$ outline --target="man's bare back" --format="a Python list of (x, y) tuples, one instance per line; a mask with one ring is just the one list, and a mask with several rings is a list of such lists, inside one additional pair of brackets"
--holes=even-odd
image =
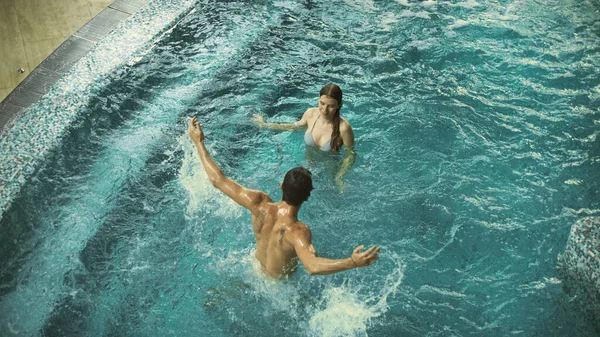
[(195, 117), (190, 120), (188, 134), (195, 144), (206, 172), (213, 185), (229, 197), (252, 213), (252, 222), (257, 244), (256, 257), (260, 262), (266, 274), (275, 277), (284, 277), (292, 273), (296, 268), (298, 258), (309, 274), (328, 274), (370, 265), (377, 260), (380, 249), (374, 245), (362, 253), (363, 245), (356, 247), (350, 257), (345, 259), (330, 259), (319, 257), (312, 243), (312, 238), (310, 228), (298, 220), (298, 213), (303, 202), (307, 200), (312, 189), (312, 180), (310, 174), (306, 169), (299, 167), (288, 171), (281, 186), (283, 193), (282, 201), (276, 203), (264, 192), (249, 189), (226, 177), (207, 151), (204, 144), (204, 135), (200, 125)]
[(274, 277), (280, 277), (289, 275), (295, 270), (298, 264), (297, 254), (293, 245), (288, 242), (291, 231), (308, 230), (306, 225), (298, 221), (297, 216), (297, 212), (291, 212), (287, 204), (283, 203), (275, 203), (269, 199), (259, 210), (259, 214), (252, 217), (253, 227), (256, 240), (257, 248), (255, 255), (263, 268), (264, 272)]

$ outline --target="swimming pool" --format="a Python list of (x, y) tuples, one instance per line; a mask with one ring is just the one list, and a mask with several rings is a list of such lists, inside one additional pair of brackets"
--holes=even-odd
[[(597, 4), (585, 2), (456, 1), (452, 2), (300, 1), (200, 1), (176, 26), (134, 60), (107, 74), (102, 86), (83, 104), (64, 137), (48, 151), (0, 220), (1, 257), (0, 324), (13, 335), (166, 336), (340, 336), (592, 336), (598, 333), (598, 322), (584, 318), (576, 302), (563, 291), (555, 270), (557, 254), (564, 249), (571, 224), (581, 217), (600, 214), (598, 189), (600, 154), (598, 135), (600, 94)], [(268, 281), (256, 273), (252, 254), (253, 240), (249, 214), (224, 197), (208, 183), (185, 132), (187, 120), (195, 114), (206, 129), (208, 147), (226, 174), (252, 188), (260, 188), (279, 199), (279, 184), (286, 170), (302, 164), (314, 172), (315, 190), (299, 216), (312, 227), (314, 243), (321, 255), (340, 258), (348, 255), (358, 243), (382, 245), (381, 259), (371, 267), (323, 277), (310, 277), (301, 269), (285, 282)], [(315, 158), (305, 152), (301, 133), (277, 133), (255, 128), (248, 117), (260, 111), (274, 120), (293, 121), (316, 102), (319, 88), (327, 82), (339, 83), (344, 91), (343, 115), (352, 123), (356, 136), (358, 159), (346, 178), (346, 191), (341, 194), (331, 179), (338, 157)]]

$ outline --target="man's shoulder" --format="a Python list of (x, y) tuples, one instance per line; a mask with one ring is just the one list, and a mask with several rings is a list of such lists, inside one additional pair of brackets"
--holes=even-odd
[(259, 204), (261, 208), (264, 207), (269, 207), (274, 205), (273, 201), (270, 196), (266, 193), (261, 191), (255, 190), (256, 194), (256, 200), (255, 202)]
[(261, 191), (259, 191), (262, 196), (262, 199), (264, 203), (273, 203), (273, 201), (271, 197), (266, 193)]
[(289, 226), (284, 235), (286, 241), (293, 246), (297, 246), (295, 245), (302, 242), (311, 242), (312, 238), (312, 234), (309, 227), (303, 222), (297, 221)]
[(254, 190), (246, 189), (245, 194), (246, 198), (248, 198), (250, 202), (250, 205), (246, 207), (249, 210), (254, 214), (266, 212), (271, 204), (272, 204), (272, 200), (269, 195), (264, 192), (258, 190)]
[(304, 223), (300, 221), (297, 221), (295, 222), (289, 226), (289, 232), (293, 234), (306, 234), (306, 233), (310, 234), (310, 228)]

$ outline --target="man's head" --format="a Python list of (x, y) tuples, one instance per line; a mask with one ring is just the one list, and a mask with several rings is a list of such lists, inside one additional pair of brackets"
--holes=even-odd
[(283, 193), (282, 200), (291, 205), (295, 206), (299, 206), (308, 199), (313, 188), (311, 174), (308, 170), (302, 167), (297, 167), (288, 171), (281, 186)]

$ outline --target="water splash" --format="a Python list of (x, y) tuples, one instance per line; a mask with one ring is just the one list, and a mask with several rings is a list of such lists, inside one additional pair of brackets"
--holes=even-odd
[(188, 218), (194, 218), (200, 213), (214, 213), (216, 216), (226, 218), (239, 218), (242, 214), (242, 208), (229, 198), (213, 187), (203, 167), (196, 149), (194, 145), (186, 135), (182, 135), (178, 140), (184, 152), (184, 156), (180, 170), (179, 180), (181, 185), (187, 192), (189, 197), (189, 201), (186, 210), (186, 214)]
[[(390, 273), (386, 275), (382, 285), (378, 288), (375, 282), (368, 281), (364, 278), (357, 279), (348, 272), (341, 285), (333, 283), (331, 276), (321, 277), (313, 277), (306, 275), (295, 275), (285, 280), (278, 280), (265, 276), (258, 261), (254, 256), (254, 248), (232, 250), (224, 257), (215, 261), (214, 266), (216, 273), (223, 279), (240, 278), (248, 288), (254, 300), (259, 299), (262, 315), (269, 317), (283, 313), (288, 320), (286, 324), (295, 326), (299, 330), (297, 335), (330, 337), (337, 336), (368, 336), (367, 329), (374, 324), (374, 319), (383, 315), (388, 309), (388, 299), (390, 295), (395, 295), (402, 282), (404, 275), (404, 267), (399, 256), (393, 252), (383, 263), (394, 263)], [(321, 286), (325, 287), (315, 295), (315, 290)], [(303, 273), (300, 269), (297, 273)]]
[(400, 285), (404, 276), (404, 267), (399, 261), (398, 255), (393, 254), (392, 259), (397, 266), (386, 277), (384, 285), (378, 292), (366, 297), (361, 296), (361, 290), (367, 290), (367, 287), (355, 286), (350, 282), (346, 282), (341, 286), (331, 286), (324, 290), (321, 300), (309, 321), (310, 335), (330, 337), (337, 336), (368, 336), (367, 329), (372, 323), (373, 319), (382, 316), (388, 309), (387, 299), (391, 295), (395, 295), (396, 291)]

